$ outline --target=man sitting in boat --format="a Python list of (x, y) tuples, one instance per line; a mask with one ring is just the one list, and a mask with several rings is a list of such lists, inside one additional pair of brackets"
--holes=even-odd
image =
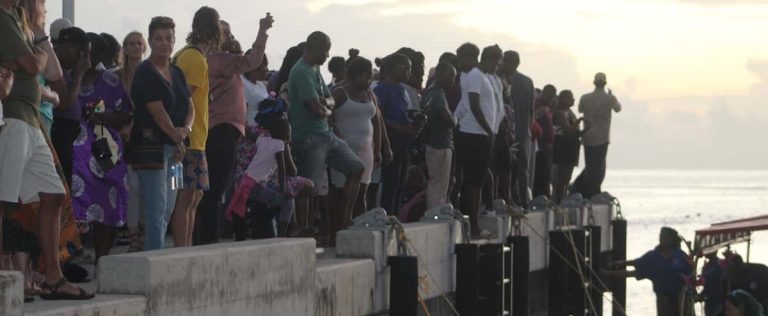
[(756, 263), (746, 263), (740, 255), (732, 255), (729, 259), (726, 271), (727, 289), (729, 293), (738, 290), (744, 290), (750, 294), (764, 307), (768, 307), (768, 266)]

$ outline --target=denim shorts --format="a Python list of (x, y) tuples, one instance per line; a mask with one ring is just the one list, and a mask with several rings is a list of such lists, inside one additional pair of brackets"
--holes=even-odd
[(363, 163), (351, 149), (346, 142), (330, 132), (324, 132), (322, 133), (313, 133), (304, 139), (298, 141), (294, 141), (293, 148), (294, 155), (296, 162), (299, 176), (309, 179), (316, 183), (322, 183), (324, 179), (327, 182), (327, 168), (329, 167), (345, 175), (349, 175), (356, 172), (364, 171), (365, 167)]

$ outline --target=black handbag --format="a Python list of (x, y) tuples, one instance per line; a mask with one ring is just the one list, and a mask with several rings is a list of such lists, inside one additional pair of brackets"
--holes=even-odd
[(152, 170), (163, 169), (164, 165), (164, 143), (159, 131), (151, 127), (146, 128), (139, 128), (134, 130), (131, 137), (131, 142), (127, 145), (126, 156), (127, 162), (131, 165), (134, 170)]
[[(103, 172), (107, 173), (116, 166), (112, 160), (112, 154), (110, 150), (108, 141), (107, 141), (106, 137), (102, 137), (92, 143), (91, 148), (92, 154), (98, 164)], [(103, 125), (101, 128), (103, 129)]]

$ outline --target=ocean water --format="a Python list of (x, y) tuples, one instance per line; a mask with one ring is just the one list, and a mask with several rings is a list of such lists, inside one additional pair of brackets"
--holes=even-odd
[[(628, 219), (628, 234), (627, 257), (631, 259), (639, 257), (658, 243), (659, 230), (663, 225), (676, 228), (685, 239), (693, 241), (695, 229), (707, 227), (712, 223), (768, 214), (768, 171), (743, 170), (739, 171), (703, 170), (609, 170), (603, 188), (620, 199), (624, 216)], [(627, 283), (627, 315), (655, 315), (655, 299), (650, 281), (629, 279)], [(756, 232), (753, 236), (750, 258), (752, 262), (768, 263), (768, 232)], [(745, 256), (747, 248), (745, 244), (732, 249)], [(699, 304), (696, 308), (697, 316), (702, 314)], [(610, 305), (606, 304), (606, 315)]]

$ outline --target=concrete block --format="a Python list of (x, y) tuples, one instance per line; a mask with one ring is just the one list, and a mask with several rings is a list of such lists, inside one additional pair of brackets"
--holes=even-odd
[(147, 298), (147, 315), (310, 315), (314, 312), (315, 254), (315, 241), (311, 239), (274, 239), (220, 244), (109, 256), (101, 258), (98, 269), (100, 293), (142, 295)]
[(371, 230), (345, 230), (337, 232), (336, 243), (336, 256), (340, 258), (368, 258), (374, 261), (375, 280), (374, 301), (374, 312), (382, 312), (387, 309), (389, 298), (388, 288), (389, 280), (389, 272), (387, 265), (388, 249), (395, 245), (395, 240), (391, 238), (389, 231)]
[[(410, 242), (408, 249), (411, 255), (418, 255), (420, 262), (419, 266), (420, 288), (420, 294), (423, 299), (429, 299), (437, 297), (442, 294), (453, 292), (454, 287), (455, 259), (453, 248), (453, 243), (451, 239), (451, 224), (437, 224), (411, 223), (405, 225), (406, 235)], [(393, 247), (389, 253), (396, 254), (396, 247)]]
[[(436, 223), (412, 223), (404, 224), (405, 234), (409, 241), (408, 246), (410, 254), (419, 257), (420, 296), (425, 299), (437, 297), (445, 293), (450, 293), (454, 291), (455, 257), (453, 250), (455, 240), (452, 236), (452, 225), (448, 223)], [(388, 256), (397, 254), (397, 245), (392, 231), (358, 230), (345, 230), (337, 233), (337, 244), (336, 253), (339, 258), (369, 258), (374, 260), (376, 272), (376, 286), (374, 300), (374, 312), (384, 312), (389, 306), (389, 271), (386, 260)]]
[(367, 315), (374, 312), (375, 269), (373, 260), (367, 259), (325, 259), (317, 261), (317, 268), (315, 278), (315, 316), (346, 316)]
[(595, 221), (595, 225), (601, 226), (601, 251), (606, 252), (612, 250), (612, 234), (611, 221), (613, 217), (613, 209), (612, 205), (608, 204), (592, 204), (592, 213)]
[(111, 316), (142, 316), (146, 314), (146, 298), (139, 296), (113, 295), (99, 294), (94, 299), (85, 301), (51, 301), (37, 300), (33, 303), (24, 305), (24, 316), (83, 316), (88, 315)]
[(22, 315), (22, 308), (24, 300), (23, 281), (23, 276), (20, 272), (14, 271), (0, 271), (0, 315), (17, 316)]
[(548, 248), (549, 242), (549, 220), (550, 214), (547, 212), (531, 212), (526, 215), (526, 219), (521, 224), (521, 234), (529, 237), (529, 247), (530, 271), (534, 271), (546, 269), (548, 266), (548, 260), (549, 252)]
[(495, 243), (506, 243), (506, 238), (511, 230), (512, 229), (511, 220), (509, 216), (505, 214), (486, 213), (478, 216), (479, 225), (481, 229), (484, 229), (488, 231), (492, 234), (491, 240)]

